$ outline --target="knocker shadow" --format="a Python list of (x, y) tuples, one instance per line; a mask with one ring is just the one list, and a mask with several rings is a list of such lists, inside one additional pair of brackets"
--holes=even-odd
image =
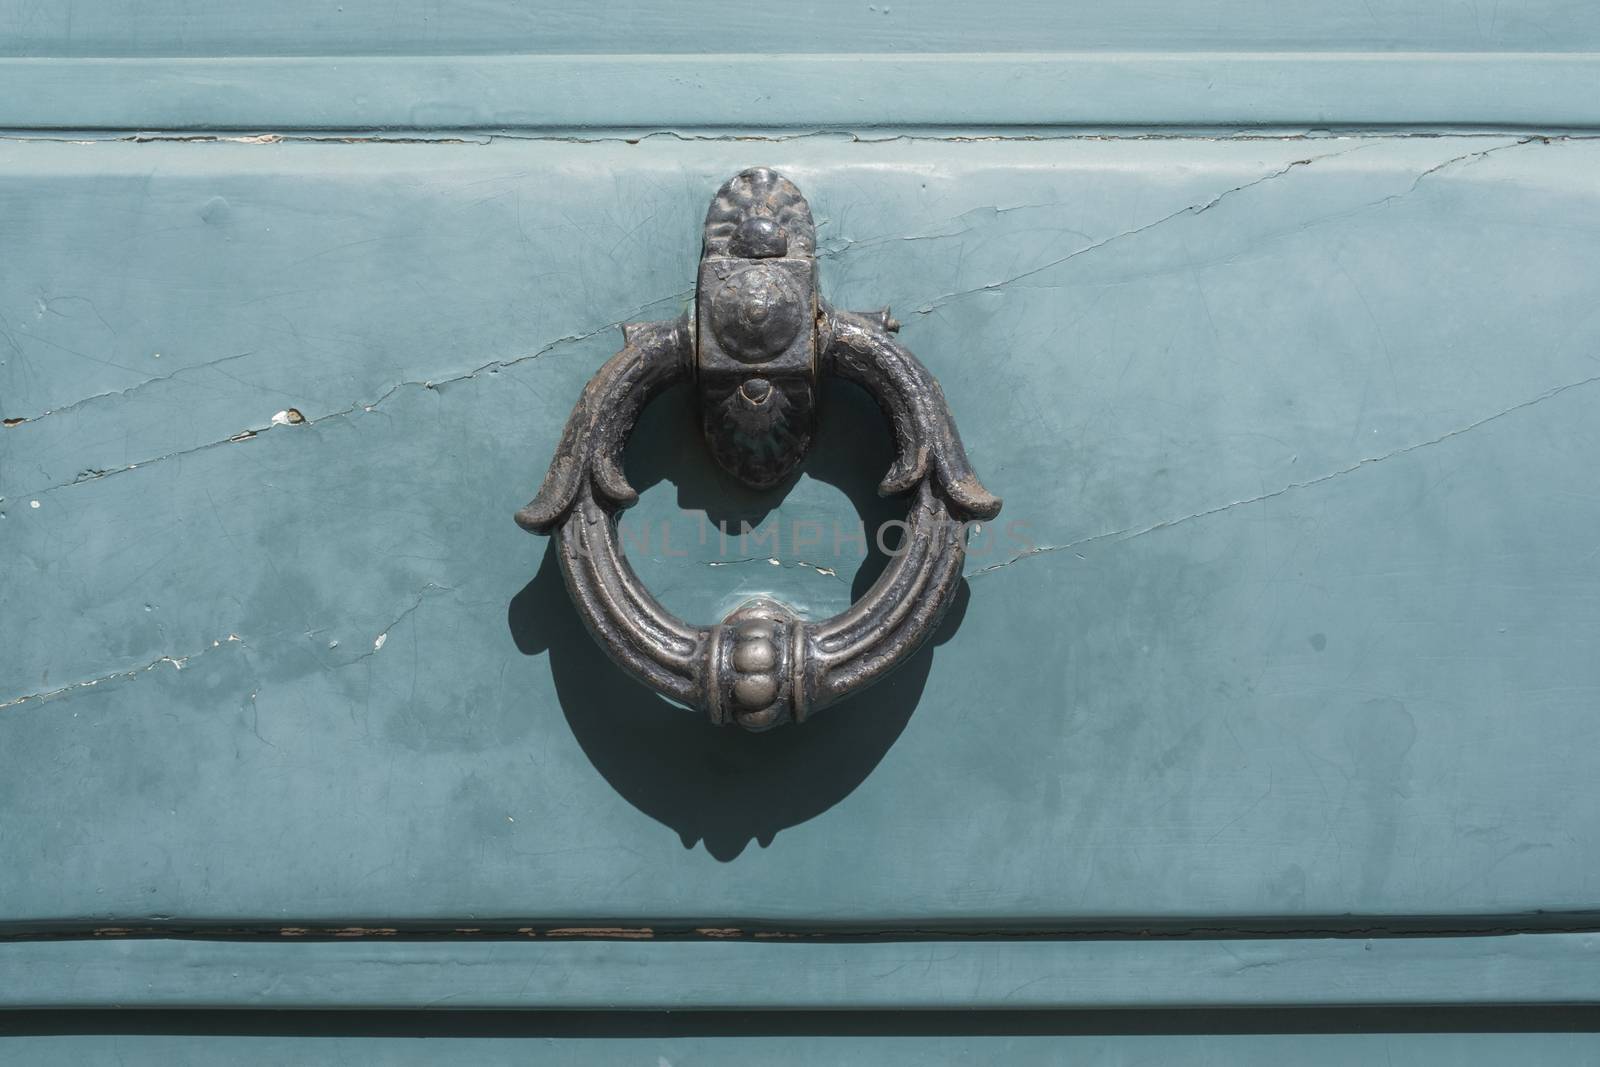
[[(710, 855), (723, 862), (738, 858), (752, 839), (766, 848), (778, 832), (816, 817), (847, 797), (876, 767), (904, 730), (924, 690), (934, 652), (959, 626), (970, 593), (963, 581), (942, 624), (925, 646), (884, 682), (821, 712), (804, 724), (757, 735), (732, 727), (714, 727), (701, 716), (661, 698), (616, 667), (587, 632), (567, 594), (552, 541), (534, 578), (510, 601), (508, 623), (518, 649), (529, 656), (548, 651), (554, 683), (566, 722), (588, 758), (612, 787), (639, 810), (676, 831), (687, 849), (702, 841)], [(860, 598), (889, 561), (870, 532), (904, 515), (904, 499), (879, 499), (875, 485), (894, 457), (882, 415), (865, 392), (843, 383), (827, 383), (819, 437), (801, 472), (843, 490), (868, 530), (869, 553), (852, 582), (852, 600)], [(699, 440), (688, 389), (675, 389), (650, 406), (636, 429), (628, 456), (628, 477), (640, 492), (664, 479), (676, 485), (681, 507), (705, 509), (712, 522), (757, 522), (780, 502), (792, 481), (770, 492), (752, 493), (714, 467)]]

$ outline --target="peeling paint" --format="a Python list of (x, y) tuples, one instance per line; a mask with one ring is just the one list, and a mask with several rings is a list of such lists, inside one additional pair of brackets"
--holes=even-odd
[[(0, 710), (31, 702), (47, 700), (80, 690), (94, 687), (118, 680), (134, 678), (169, 664), (175, 671), (181, 671), (193, 660), (222, 645), (222, 641), (214, 641), (207, 648), (199, 652), (182, 655), (163, 655), (143, 665), (76, 682), (50, 690), (20, 695), (0, 703)], [(238, 643), (242, 640), (237, 635), (229, 634), (226, 640), (230, 643)]]
[(792, 560), (786, 561), (776, 557), (751, 557), (729, 560), (708, 560), (703, 562), (706, 567), (717, 568), (764, 563), (773, 567), (808, 570), (812, 571), (821, 576), (832, 578), (844, 582), (839, 576), (836, 569), (804, 560)]
[(551, 938), (588, 938), (638, 940), (648, 940), (654, 937), (654, 929), (647, 927), (562, 927), (548, 930), (545, 935)]
[[(430, 581), (424, 585), (411, 604), (399, 613), (374, 639), (372, 651), (356, 658), (358, 660), (377, 653), (384, 647), (392, 630), (413, 613), (420, 608), (430, 591), (454, 592), (453, 588), (440, 585)], [(337, 645), (336, 641), (329, 644), (330, 649)]]

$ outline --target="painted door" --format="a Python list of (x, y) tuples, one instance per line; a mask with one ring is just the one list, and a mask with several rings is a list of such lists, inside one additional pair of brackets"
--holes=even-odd
[[(17, 1060), (375, 1057), (745, 1060), (1282, 1061), (1592, 1059), (1600, 866), (1600, 598), (1597, 247), (1600, 16), (1561, 1), (1474, 14), (1443, 3), (1148, 5), (795, 4), (781, 12), (705, 5), (236, 7), (78, 1), (53, 8), (0, 2), (0, 648), (0, 1032)], [(793, 177), (816, 212), (823, 292), (839, 307), (894, 307), (905, 343), (939, 376), (975, 466), (1007, 510), (972, 537), (962, 595), (934, 641), (890, 680), (800, 726), (757, 735), (713, 727), (622, 676), (581, 628), (549, 547), (510, 522), (540, 479), (570, 407), (629, 322), (677, 316), (692, 299), (702, 214), (720, 182), (752, 164)], [(863, 392), (828, 386), (818, 443), (794, 484), (756, 494), (714, 471), (686, 389), (650, 406), (626, 457), (641, 499), (621, 523), (630, 563), (670, 610), (705, 620), (760, 592), (827, 616), (859, 597), (886, 562), (875, 532), (906, 507), (874, 491), (893, 457), (884, 421)]]

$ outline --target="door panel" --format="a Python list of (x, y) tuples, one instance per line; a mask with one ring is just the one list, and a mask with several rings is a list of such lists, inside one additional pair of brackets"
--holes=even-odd
[[(0, 792), (7, 924), (497, 922), (548, 925), (1069, 928), (1094, 924), (1468, 917), (1492, 923), (1596, 907), (1596, 701), (1600, 502), (1586, 485), (1595, 457), (1597, 148), (1585, 139), (1512, 136), (977, 140), (928, 135), (869, 143), (843, 137), (729, 141), (439, 143), (8, 141), (0, 151), (0, 391), (5, 563)], [(675, 316), (689, 298), (705, 201), (723, 177), (756, 162), (784, 169), (809, 194), (820, 223), (824, 293), (841, 307), (895, 307), (907, 342), (941, 379), (976, 466), (1008, 509), (974, 544), (963, 601), (935, 646), (890, 682), (802, 727), (756, 737), (712, 730), (620, 677), (581, 631), (544, 545), (514, 527), (581, 384), (619, 343), (616, 322)], [(658, 403), (631, 450), (633, 564), (670, 609), (705, 620), (754, 591), (772, 591), (819, 615), (840, 609), (883, 561), (854, 551), (854, 524), (894, 514), (871, 495), (889, 446), (871, 403), (842, 387), (829, 393), (823, 446), (786, 497), (742, 494), (707, 470), (686, 396)], [(780, 539), (738, 544), (739, 519)], [(732, 522), (728, 546), (703, 519)]]

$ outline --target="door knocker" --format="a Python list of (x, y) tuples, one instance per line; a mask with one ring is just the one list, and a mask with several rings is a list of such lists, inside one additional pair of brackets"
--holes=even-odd
[[(624, 347), (591, 378), (572, 412), (537, 497), (515, 515), (518, 524), (535, 533), (554, 533), (567, 589), (589, 630), (617, 663), (663, 695), (706, 712), (714, 722), (760, 731), (813, 713), (880, 679), (914, 653), (940, 622), (961, 580), (968, 522), (994, 518), (1002, 501), (985, 490), (970, 467), (939, 383), (892, 335), (899, 328), (886, 311), (862, 314), (833, 310), (818, 296), (815, 230), (809, 205), (793, 183), (768, 168), (752, 168), (733, 177), (718, 190), (707, 215), (694, 307), (680, 319), (624, 326)], [(666, 611), (637, 578), (619, 547), (615, 516), (638, 499), (621, 467), (627, 439), (644, 405), (672, 384), (696, 381), (704, 436), (717, 463), (753, 488), (777, 485), (805, 456), (815, 428), (819, 378), (830, 373), (861, 385), (875, 398), (892, 425), (897, 457), (878, 488), (882, 495), (912, 493), (902, 544), (872, 588), (845, 612), (812, 622), (767, 597), (752, 599), (714, 626), (691, 626)]]

